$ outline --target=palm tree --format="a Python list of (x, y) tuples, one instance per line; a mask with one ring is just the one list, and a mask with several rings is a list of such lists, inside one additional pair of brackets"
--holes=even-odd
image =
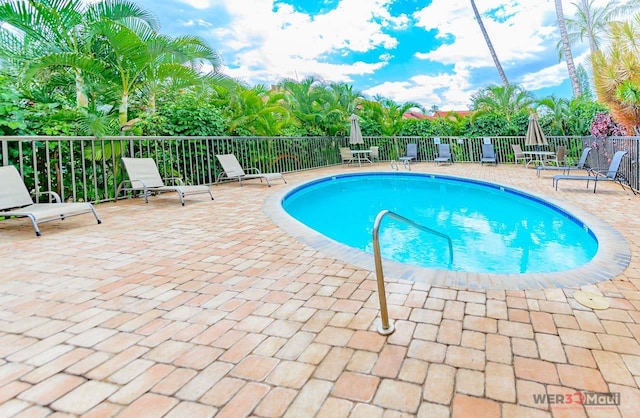
[(308, 133), (315, 135), (325, 133), (322, 127), (322, 112), (320, 112), (320, 105), (322, 98), (326, 96), (326, 88), (321, 81), (313, 77), (308, 77), (299, 82), (291, 79), (282, 81), (279, 85), (283, 90), (285, 103), (289, 110), (301, 123), (305, 128)]
[(420, 105), (414, 102), (407, 102), (401, 105), (388, 98), (377, 96), (372, 100), (363, 101), (362, 116), (376, 123), (381, 127), (383, 135), (394, 137), (400, 133), (403, 127), (403, 115), (411, 109), (420, 108)]
[(509, 83), (505, 73), (501, 65), (488, 34), (482, 20), (477, 8), (474, 0), (471, 0), (471, 5), (473, 9), (476, 19), (479, 25), (486, 42), (495, 65), (499, 73), (501, 79), (504, 85), (509, 85)]
[(514, 84), (506, 86), (490, 86), (482, 90), (473, 97), (473, 107), (474, 111), (472, 119), (488, 114), (494, 114), (503, 116), (509, 121), (517, 114), (524, 110), (526, 110), (533, 104), (534, 100), (533, 95), (519, 86)]
[(350, 115), (356, 113), (363, 99), (362, 94), (352, 88), (353, 86), (340, 82), (335, 82), (317, 86), (319, 95), (314, 97), (315, 103), (314, 107), (318, 124), (326, 134), (334, 136), (347, 134), (350, 126)]
[(222, 62), (219, 54), (200, 38), (193, 36), (182, 36), (174, 38), (159, 36), (153, 41), (155, 45), (147, 45), (150, 55), (155, 63), (146, 67), (142, 89), (146, 92), (146, 101), (148, 113), (154, 114), (156, 106), (156, 98), (158, 91), (164, 82), (170, 80), (175, 91), (193, 85), (198, 79), (197, 74), (201, 74), (204, 64), (208, 64), (212, 69), (207, 76), (209, 82), (222, 83), (228, 80), (219, 72)]
[(347, 84), (343, 82), (333, 82), (326, 85), (326, 95), (325, 97), (328, 102), (323, 106), (327, 116), (325, 119), (329, 134), (334, 135), (347, 135), (350, 125), (350, 116), (358, 111), (361, 106), (364, 99), (361, 92), (354, 89), (352, 85)]
[[(591, 55), (593, 56), (599, 50), (604, 36), (608, 31), (609, 23), (618, 17), (625, 15), (640, 7), (640, 0), (630, 0), (623, 2), (614, 0), (609, 2), (601, 8), (594, 5), (594, 0), (580, 0), (577, 2), (572, 3), (576, 9), (575, 14), (573, 18), (565, 18), (568, 34), (568, 39), (571, 44), (584, 41), (585, 37), (588, 41)], [(558, 48), (561, 58), (563, 54), (562, 40), (558, 44)]]
[(557, 98), (554, 96), (549, 96), (538, 101), (538, 105), (544, 108), (543, 116), (550, 119), (550, 126), (551, 132), (548, 134), (566, 136), (566, 123), (569, 107), (569, 102), (565, 99), (561, 98)]
[(75, 57), (88, 57), (91, 48), (86, 39), (89, 33), (86, 28), (94, 22), (106, 19), (126, 25), (145, 26), (155, 31), (158, 26), (156, 18), (135, 3), (125, 0), (109, 0), (87, 5), (84, 0), (11, 0), (3, 2), (0, 6), (0, 53), (7, 59), (20, 67), (34, 59), (42, 59), (54, 64), (58, 58), (64, 69), (72, 72), (76, 90), (76, 106), (85, 107), (88, 103), (83, 72), (79, 66), (67, 66), (69, 54)]
[(607, 104), (614, 119), (625, 127), (628, 131), (637, 133), (640, 126), (640, 13), (634, 16), (633, 21), (617, 22), (610, 22), (610, 43), (605, 51), (597, 51), (592, 57), (595, 88), (599, 98)]
[(565, 18), (570, 43), (580, 42), (587, 38), (589, 45), (592, 54), (599, 50), (603, 37), (608, 31), (608, 24), (616, 18), (627, 14), (640, 7), (640, 0), (630, 0), (623, 2), (614, 0), (609, 2), (601, 8), (594, 5), (594, 0), (580, 0), (571, 4), (577, 9), (573, 18)]
[(250, 89), (237, 90), (233, 97), (230, 104), (230, 109), (233, 113), (230, 118), (230, 130), (233, 134), (240, 128), (244, 131), (248, 131), (251, 135), (264, 136), (274, 136), (279, 135), (281, 131), (290, 121), (290, 112), (281, 104), (284, 94), (280, 92), (272, 92), (271, 94), (265, 89), (263, 85), (257, 85)]
[(364, 98), (360, 91), (354, 90), (353, 86), (343, 82), (337, 83), (330, 83), (328, 87), (337, 98), (338, 101), (348, 115), (348, 116), (357, 111), (358, 108)]
[(91, 46), (91, 54), (75, 53), (50, 54), (31, 61), (26, 67), (25, 74), (29, 79), (45, 69), (60, 67), (70, 68), (83, 73), (86, 77), (110, 87), (111, 91), (119, 94), (118, 106), (120, 126), (124, 126), (128, 121), (128, 113), (130, 97), (134, 93), (147, 92), (147, 103), (151, 108), (155, 108), (155, 94), (161, 83), (171, 81), (176, 88), (194, 85), (199, 81), (200, 75), (194, 62), (207, 59), (215, 68), (219, 66), (219, 58), (204, 42), (191, 37), (173, 39), (159, 34), (149, 26), (139, 25), (132, 28), (106, 18), (88, 25), (85, 41)]
[(582, 94), (580, 82), (578, 76), (572, 55), (567, 29), (562, 6), (562, 0), (555, 0), (556, 13), (558, 21), (565, 60), (567, 64), (569, 76), (571, 83), (574, 97), (578, 97)]
[[(594, 6), (594, 0), (580, 0), (576, 3), (571, 3), (577, 8), (573, 18), (565, 18), (570, 43), (582, 42), (586, 38), (589, 44), (590, 50), (592, 54), (599, 50), (602, 39), (601, 35), (606, 31), (607, 26), (612, 14), (612, 9), (616, 7), (617, 1), (607, 3), (604, 7), (598, 7)], [(562, 53), (562, 44), (559, 40), (559, 52)]]

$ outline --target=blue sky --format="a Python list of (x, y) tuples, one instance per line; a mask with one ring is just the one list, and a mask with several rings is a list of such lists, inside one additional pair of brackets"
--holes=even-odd
[[(471, 95), (483, 87), (501, 82), (468, 0), (170, 0), (134, 0), (156, 15), (161, 23), (161, 33), (172, 36), (194, 34), (203, 38), (223, 57), (225, 74), (244, 80), (250, 85), (261, 84), (269, 86), (285, 78), (302, 79), (311, 75), (326, 81), (346, 82), (367, 96), (383, 96), (400, 103), (414, 101), (428, 109), (434, 105), (443, 110), (467, 110)], [(554, 2), (550, 0), (527, 0), (515, 1), (475, 0), (509, 82), (521, 85), (539, 97), (553, 94), (559, 97), (571, 97), (565, 61), (559, 62), (556, 47), (559, 37)], [(579, 45), (572, 50), (576, 63), (586, 62), (587, 45)], [(569, 0), (563, 0), (565, 16), (573, 15), (575, 8)]]

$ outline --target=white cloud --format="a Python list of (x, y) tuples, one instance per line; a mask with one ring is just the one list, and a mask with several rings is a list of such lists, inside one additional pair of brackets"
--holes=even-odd
[(381, 56), (379, 62), (368, 63), (357, 61), (351, 64), (331, 64), (324, 58), (329, 54), (353, 52), (366, 52), (378, 47), (391, 50), (397, 46), (397, 40), (381, 31), (383, 24), (400, 27), (408, 22), (408, 17), (392, 18), (385, 8), (391, 0), (381, 0), (363, 3), (359, 0), (342, 0), (335, 10), (314, 17), (295, 11), (290, 5), (279, 3), (270, 1), (252, 0), (224, 0), (225, 7), (233, 18), (224, 29), (217, 29), (211, 32), (224, 41), (223, 55), (226, 49), (234, 57), (227, 72), (234, 76), (244, 78), (248, 81), (267, 78), (271, 82), (283, 77), (300, 77), (315, 74), (332, 81), (350, 81), (352, 75), (371, 74), (384, 66), (389, 57)]
[[(435, 0), (412, 16), (392, 16), (388, 11), (394, 0), (341, 0), (335, 9), (323, 14), (312, 16), (277, 0), (178, 0), (201, 10), (212, 9), (225, 10), (228, 17), (222, 24), (213, 25), (209, 32), (216, 48), (226, 60), (225, 73), (251, 83), (273, 84), (283, 78), (301, 79), (313, 75), (329, 81), (353, 82), (354, 78), (364, 76), (371, 80), (379, 80), (376, 71), (395, 64), (401, 48), (414, 48), (416, 57), (425, 61), (424, 72), (411, 71), (405, 80), (395, 82), (385, 81), (364, 90), (365, 94), (386, 96), (398, 102), (416, 101), (426, 106), (436, 105), (443, 109), (464, 109), (469, 105), (471, 95), (485, 85), (477, 85), (477, 72), (494, 73), (496, 83), (500, 82), (487, 46), (467, 0)], [(498, 3), (485, 0), (477, 0), (476, 4), (497, 54), (510, 82), (520, 83), (529, 90), (559, 86), (567, 78), (566, 63), (557, 61), (556, 47), (558, 33), (553, 0), (510, 0)], [(437, 33), (443, 44), (430, 49), (419, 41), (410, 46), (399, 45), (389, 28), (400, 30), (412, 24)], [(340, 63), (330, 57), (357, 56), (376, 49), (385, 50), (372, 60), (355, 59), (351, 62)], [(563, 0), (565, 16), (569, 16), (576, 10), (571, 0)], [(203, 18), (189, 24), (205, 27), (205, 12)], [(597, 5), (606, 4), (606, 0), (595, 0)], [(585, 48), (577, 48), (574, 53), (581, 54)], [(431, 63), (438, 63), (433, 71)], [(354, 85), (359, 91), (364, 88)]]
[[(430, 5), (416, 13), (417, 24), (428, 30), (435, 30), (445, 43), (432, 50), (416, 51), (416, 58), (453, 66), (452, 72), (433, 75), (427, 74), (415, 76), (407, 83), (384, 83), (367, 90), (368, 94), (379, 94), (399, 100), (414, 100), (422, 103), (435, 104), (444, 110), (467, 109), (471, 97), (481, 86), (470, 85), (471, 72), (478, 69), (496, 69), (478, 23), (467, 0), (433, 0)], [(496, 10), (496, 3), (485, 1), (476, 3), (493, 46), (509, 81), (519, 83), (529, 90), (559, 86), (567, 77), (566, 62), (548, 64), (538, 71), (522, 73), (523, 64), (528, 62), (537, 63), (534, 68), (540, 67), (541, 57), (553, 56), (557, 40), (557, 30), (553, 2), (547, 1), (512, 1), (501, 4), (502, 8)], [(485, 15), (490, 9), (498, 19), (492, 19)], [(500, 81), (496, 71), (496, 82)]]
[(189, 5), (194, 8), (201, 10), (204, 10), (208, 8), (213, 6), (216, 2), (216, 0), (177, 0), (180, 2)]
[(189, 27), (193, 27), (197, 26), (204, 27), (212, 27), (213, 25), (205, 20), (201, 19), (193, 19), (184, 22), (184, 26)]
[(411, 102), (417, 102), (426, 107), (437, 106), (443, 110), (466, 110), (470, 101), (470, 96), (474, 91), (468, 82), (469, 78), (468, 70), (460, 68), (453, 73), (442, 73), (434, 75), (422, 75), (411, 77), (407, 82), (386, 82), (366, 90), (364, 93), (370, 96), (378, 95), (390, 98), (399, 103)]
[[(435, 50), (419, 53), (421, 58), (447, 64), (465, 63), (470, 69), (483, 67), (494, 66), (488, 47), (467, 0), (435, 0), (416, 15), (418, 24), (428, 30), (437, 30), (441, 39), (452, 39), (451, 43), (442, 45)], [(482, 20), (499, 60), (506, 71), (511, 63), (533, 58), (548, 47), (553, 28), (543, 26), (543, 17), (549, 11), (544, 2), (535, 1), (522, 4), (511, 1), (499, 15), (506, 16), (504, 22), (498, 22), (483, 15)], [(489, 9), (489, 2), (476, 2), (481, 16)], [(435, 20), (432, 16), (439, 16)]]
[[(568, 71), (566, 62), (564, 60), (556, 64), (546, 67), (540, 70), (540, 71), (523, 74), (521, 83), (522, 87), (530, 91), (558, 86), (566, 80)], [(574, 57), (574, 63), (577, 67), (580, 64), (585, 65), (588, 58), (588, 52), (585, 52), (578, 57)]]

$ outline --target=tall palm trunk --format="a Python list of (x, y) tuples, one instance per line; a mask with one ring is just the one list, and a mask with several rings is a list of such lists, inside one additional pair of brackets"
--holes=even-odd
[[(580, 0), (579, 4), (576, 5), (577, 9), (584, 15), (584, 20), (585, 28), (587, 36), (589, 43), (591, 55), (592, 54), (599, 50), (595, 32), (598, 22), (594, 22), (593, 19), (598, 16), (594, 16), (593, 9), (593, 0)], [(600, 22), (600, 24), (605, 24), (605, 22)]]
[(564, 17), (562, 5), (562, 0), (555, 0), (555, 6), (561, 37), (565, 59), (568, 68), (568, 72), (572, 87), (574, 97), (576, 98), (582, 96), (582, 91), (576, 68), (573, 59), (567, 31), (566, 24)]
[(128, 116), (129, 96), (128, 92), (123, 92), (121, 98), (121, 102), (119, 106), (119, 119), (120, 125), (121, 127), (125, 125), (126, 124), (128, 120)]
[(76, 105), (78, 108), (87, 107), (88, 105), (88, 98), (84, 90), (84, 80), (81, 72), (79, 69), (75, 69), (75, 73), (76, 95)]
[(471, 0), (471, 5), (473, 9), (474, 13), (479, 25), (486, 42), (489, 49), (495, 65), (498, 71), (504, 85), (508, 87), (509, 83), (508, 80), (504, 72), (487, 32), (477, 8), (474, 0)]

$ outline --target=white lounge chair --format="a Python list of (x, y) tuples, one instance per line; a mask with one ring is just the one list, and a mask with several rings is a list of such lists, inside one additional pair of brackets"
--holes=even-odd
[(553, 177), (553, 183), (557, 191), (559, 180), (586, 180), (586, 186), (588, 189), (590, 180), (594, 182), (594, 192), (595, 194), (598, 182), (611, 181), (615, 182), (621, 185), (624, 190), (624, 184), (627, 184), (631, 189), (635, 196), (636, 192), (629, 184), (628, 180), (619, 170), (622, 159), (627, 153), (627, 151), (617, 151), (612, 158), (610, 165), (607, 169), (591, 169), (588, 171), (589, 175), (583, 176), (561, 175), (557, 175)]
[(56, 220), (63, 220), (68, 217), (79, 215), (92, 213), (95, 217), (99, 225), (101, 222), (92, 204), (87, 202), (64, 203), (58, 194), (52, 191), (37, 193), (40, 194), (48, 194), (55, 199), (55, 203), (34, 203), (28, 190), (22, 178), (17, 170), (14, 166), (4, 166), (0, 168), (0, 217), (28, 217), (31, 222), (37, 236), (41, 236), (41, 232), (38, 225), (41, 223)]
[[(145, 199), (145, 203), (148, 203), (148, 198), (149, 194), (157, 194), (165, 192), (177, 192), (182, 206), (185, 204), (184, 200), (185, 196), (190, 195), (208, 193), (213, 201), (214, 197), (209, 187), (205, 185), (185, 185), (182, 179), (175, 177), (163, 179), (160, 174), (157, 166), (155, 162), (152, 158), (128, 158), (124, 157), (122, 160), (129, 179), (121, 182), (116, 191), (115, 201), (121, 191), (142, 191)], [(174, 185), (166, 185), (164, 181), (171, 181), (175, 183)]]
[(271, 186), (270, 182), (271, 180), (280, 179), (287, 183), (282, 174), (280, 173), (263, 173), (257, 168), (248, 168), (254, 173), (247, 174), (241, 166), (234, 154), (226, 154), (222, 155), (215, 155), (222, 166), (223, 170), (218, 176), (215, 183), (218, 183), (221, 179), (226, 178), (234, 180), (238, 180), (242, 187), (242, 180), (259, 179), (262, 181), (264, 179), (269, 187)]

